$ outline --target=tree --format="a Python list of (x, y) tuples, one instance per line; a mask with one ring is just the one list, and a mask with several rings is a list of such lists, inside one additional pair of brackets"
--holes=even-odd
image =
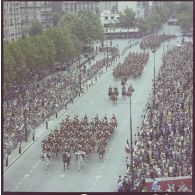
[(124, 10), (124, 14), (120, 13), (119, 20), (119, 24), (121, 27), (128, 28), (128, 29), (132, 27), (136, 26), (136, 21), (137, 23), (135, 16), (136, 15), (134, 11), (131, 9), (127, 8)]
[(16, 62), (13, 55), (11, 48), (11, 44), (6, 42), (4, 42), (3, 51), (3, 60), (4, 58), (3, 63), (3, 76), (2, 74), (3, 78), (4, 88), (6, 89), (16, 78)]
[(62, 13), (53, 13), (53, 26), (57, 26), (59, 22), (61, 17), (62, 17)]
[(35, 36), (42, 33), (42, 26), (39, 22), (36, 22), (32, 23), (32, 24), (30, 28), (29, 34), (32, 36)]
[(149, 26), (146, 21), (142, 16), (140, 19), (139, 17), (137, 24), (139, 31), (144, 32), (148, 31), (149, 30)]
[(183, 30), (188, 29), (191, 27), (192, 27), (193, 21), (193, 9), (192, 11), (193, 4), (190, 2), (183, 2), (181, 3), (180, 4), (180, 5), (178, 9), (177, 14), (178, 25), (180, 25), (180, 26)]
[(70, 13), (65, 13), (60, 20), (58, 26), (64, 27), (65, 25), (66, 27), (66, 28), (70, 29), (71, 33), (72, 33), (83, 43), (81, 44), (87, 45), (91, 43), (92, 41), (97, 40), (103, 40), (104, 38), (103, 28), (99, 19), (98, 16), (91, 12), (86, 12), (80, 11), (80, 12), (76, 14)]
[(181, 27), (183, 30), (188, 29), (192, 26), (193, 22), (192, 14), (189, 12), (184, 12), (180, 14), (179, 14), (177, 18), (178, 19), (178, 23)]

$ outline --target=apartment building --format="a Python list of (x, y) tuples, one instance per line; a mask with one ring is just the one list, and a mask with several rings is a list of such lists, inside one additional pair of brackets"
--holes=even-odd
[(21, 1), (21, 12), (22, 30), (22, 34), (28, 36), (30, 28), (33, 22), (38, 22), (42, 25), (43, 29), (44, 30), (45, 30), (49, 27), (52, 27), (53, 25), (53, 17), (52, 8), (51, 6), (52, 2), (48, 1)]
[(114, 11), (110, 10), (106, 10), (102, 12), (100, 16), (101, 24), (102, 22), (103, 27), (107, 28), (112, 26), (117, 23), (118, 23), (119, 15), (119, 13), (115, 13)]
[(139, 17), (145, 17), (149, 15), (150, 10), (151, 2), (147, 1), (138, 1), (137, 4), (137, 11), (136, 16)]
[(99, 14), (98, 2), (96, 1), (63, 1), (61, 7), (62, 5), (62, 11), (66, 12), (75, 13), (79, 12), (80, 11), (91, 11), (96, 14)]
[(5, 1), (3, 4), (3, 40), (6, 41), (10, 41), (8, 42), (14, 41), (20, 37), (22, 36), (21, 25), (21, 15), (20, 2), (18, 1)]
[[(100, 15), (103, 11), (110, 10), (114, 10), (116, 13), (118, 10), (118, 2), (114, 1), (62, 1), (62, 11), (67, 12), (76, 13), (80, 11), (91, 11), (96, 14)], [(60, 7), (60, 4), (59, 5)]]

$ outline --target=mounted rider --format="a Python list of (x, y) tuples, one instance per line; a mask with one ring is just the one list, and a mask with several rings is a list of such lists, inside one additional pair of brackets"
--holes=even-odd
[(118, 90), (117, 85), (115, 88), (114, 86), (114, 93), (117, 97), (119, 93)]
[(108, 90), (108, 96), (110, 97), (112, 94), (112, 90), (111, 85)]

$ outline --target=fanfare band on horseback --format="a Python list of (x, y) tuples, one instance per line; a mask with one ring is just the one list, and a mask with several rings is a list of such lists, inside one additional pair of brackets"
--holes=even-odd
[[(41, 158), (46, 164), (48, 168), (50, 160), (57, 158), (61, 155), (62, 159), (64, 170), (71, 168), (71, 160), (74, 159), (77, 161), (79, 171), (81, 167), (84, 167), (85, 162), (89, 161), (93, 152), (97, 151), (100, 160), (104, 158), (106, 146), (108, 142), (112, 137), (117, 126), (118, 125), (117, 120), (114, 114), (110, 120), (108, 120), (106, 114), (103, 119), (99, 119), (98, 115), (91, 119), (91, 122), (88, 118), (86, 114), (81, 120), (76, 114), (73, 119), (70, 119), (70, 116), (67, 116), (64, 121), (62, 121), (59, 129), (56, 128), (53, 132), (43, 139), (42, 143), (42, 147)], [(74, 155), (74, 158), (70, 157)]]
[(111, 85), (108, 90), (109, 101), (110, 100), (111, 100), (114, 106), (117, 102), (118, 96), (119, 94), (117, 86), (116, 88), (115, 86), (113, 90), (111, 87)]

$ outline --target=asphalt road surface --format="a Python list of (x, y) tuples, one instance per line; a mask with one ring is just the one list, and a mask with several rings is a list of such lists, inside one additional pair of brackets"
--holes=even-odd
[[(45, 170), (46, 164), (40, 160), (41, 144), (42, 137), (27, 150), (4, 174), (4, 191), (41, 192), (115, 192), (118, 175), (125, 174), (126, 169), (125, 158), (125, 144), (130, 135), (129, 131), (130, 127), (129, 116), (129, 99), (123, 100), (121, 96), (121, 86), (120, 81), (116, 82), (112, 75), (112, 68), (109, 68), (98, 80), (98, 82), (73, 104), (71, 108), (64, 113), (64, 119), (67, 113), (71, 116), (77, 114), (83, 117), (85, 113), (90, 117), (93, 117), (97, 114), (102, 117), (106, 114), (110, 118), (114, 112), (116, 116), (119, 124), (118, 128), (106, 149), (106, 152), (103, 160), (99, 160), (97, 153), (93, 155), (91, 160), (87, 163), (85, 167), (78, 171), (76, 162), (72, 159), (71, 167), (68, 171), (64, 172), (61, 156), (57, 159), (51, 161), (48, 170)], [(135, 140), (135, 135), (137, 130), (137, 126), (141, 125), (143, 110), (152, 91), (152, 85), (154, 62), (153, 52), (149, 51), (150, 56), (149, 60), (144, 69), (141, 78), (134, 81), (128, 79), (127, 85), (128, 87), (131, 82), (135, 90), (132, 96), (132, 116), (133, 140)], [(114, 106), (108, 99), (107, 92), (110, 85), (113, 87), (118, 86), (120, 94), (117, 105)], [(156, 51), (156, 75), (162, 62), (161, 58), (163, 53), (163, 45)], [(127, 46), (128, 42), (127, 40), (112, 41), (114, 46), (117, 42), (120, 50), (121, 50)], [(170, 41), (169, 46), (177, 45), (177, 40), (181, 41), (181, 36), (177, 39)], [(140, 51), (139, 44), (126, 52), (127, 56), (129, 51)], [(167, 48), (168, 41), (165, 44), (165, 48)], [(124, 58), (123, 56), (120, 60), (122, 62)], [(44, 133), (47, 135), (48, 131)], [(58, 125), (56, 121), (56, 126)]]

